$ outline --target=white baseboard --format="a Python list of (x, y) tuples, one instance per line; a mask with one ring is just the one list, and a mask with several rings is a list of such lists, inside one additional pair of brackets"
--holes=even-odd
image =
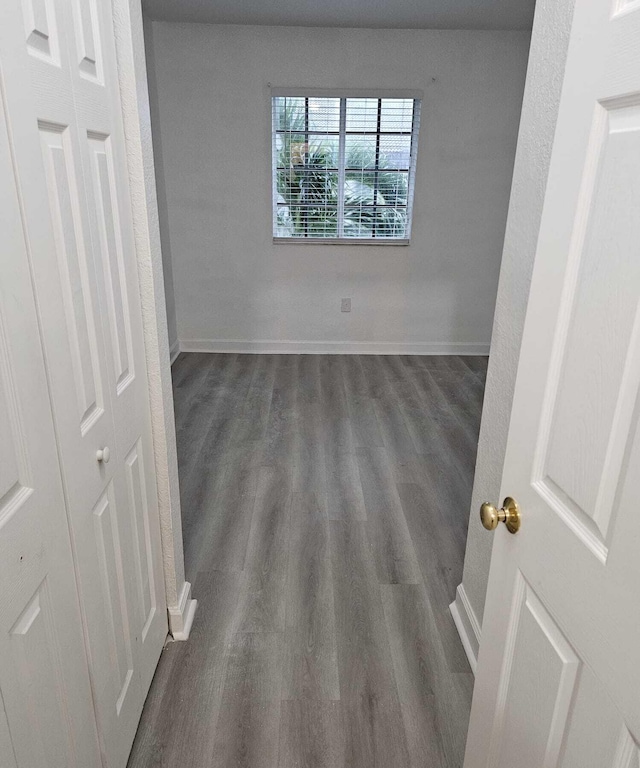
[(444, 342), (371, 342), (349, 341), (300, 341), (278, 340), (224, 340), (188, 339), (179, 341), (180, 352), (268, 353), (273, 354), (382, 354), (431, 355), (478, 355), (485, 356), (489, 354), (489, 344), (482, 343)]
[(170, 347), (170, 363), (172, 366), (177, 358), (181, 351), (180, 347), (180, 343), (177, 338)]
[(197, 601), (191, 598), (191, 583), (185, 582), (183, 587), (178, 606), (175, 608), (168, 608), (169, 624), (169, 631), (174, 641), (183, 641), (188, 639), (193, 622), (197, 605)]
[(455, 601), (450, 605), (450, 610), (470, 665), (475, 676), (481, 631), (480, 624), (467, 597), (463, 584), (460, 584), (457, 588)]

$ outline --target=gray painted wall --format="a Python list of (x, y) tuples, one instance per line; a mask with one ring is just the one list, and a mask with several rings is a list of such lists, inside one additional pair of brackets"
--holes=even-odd
[(480, 524), (478, 510), (483, 501), (501, 502), (503, 496), (514, 490), (500, 487), (520, 346), (554, 135), (572, 17), (575, 0), (538, 0), (531, 42), (531, 51), (524, 98), (496, 307), (475, 477), (462, 584), (480, 626), (482, 621), (493, 538)]
[(391, 3), (373, 2), (365, 3), (360, 0), (325, 0), (321, 3), (302, 0), (280, 0), (269, 2), (262, 0), (216, 0), (210, 3), (199, 0), (143, 0), (145, 12), (154, 20), (177, 22), (280, 26), (421, 29), (436, 29), (531, 30), (535, 0), (430, 0), (424, 3), (413, 0), (395, 0)]
[(150, 110), (152, 129), (152, 138), (155, 168), (160, 236), (161, 242), (169, 345), (170, 350), (174, 349), (178, 341), (170, 239), (169, 241), (167, 204), (162, 146), (161, 129), (158, 111), (157, 87), (155, 69), (155, 55), (151, 23), (147, 18), (143, 18), (144, 35)]
[[(304, 342), (295, 349), (430, 351), (434, 345), (469, 344), (485, 350), (491, 333), (530, 34), (522, 32), (342, 29), (228, 26), (152, 22), (152, 95), (158, 96), (153, 115), (159, 186), (160, 213), (173, 275), (178, 337), (193, 348), (246, 348), (257, 341)], [(279, 86), (418, 88), (425, 91), (417, 170), (412, 244), (407, 247), (273, 245), (271, 229), (270, 83)], [(352, 313), (340, 313), (340, 298), (352, 297)]]

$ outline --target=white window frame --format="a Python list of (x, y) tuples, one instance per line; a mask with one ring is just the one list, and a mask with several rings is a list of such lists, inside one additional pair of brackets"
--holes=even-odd
[(272, 182), (272, 233), (276, 233), (277, 221), (277, 171), (276, 120), (275, 97), (298, 97), (337, 98), (344, 100), (349, 98), (396, 99), (414, 99), (414, 106), (412, 126), (410, 164), (408, 173), (407, 218), (406, 238), (355, 238), (342, 236), (342, 228), (344, 224), (344, 193), (346, 118), (346, 111), (341, 102), (339, 136), (339, 146), (338, 215), (339, 236), (335, 237), (285, 237), (273, 236), (273, 244), (313, 245), (356, 245), (379, 246), (406, 246), (410, 244), (411, 235), (421, 109), (424, 92), (417, 90), (322, 89), (286, 87), (282, 88), (271, 87), (271, 114), (272, 156), (271, 160)]

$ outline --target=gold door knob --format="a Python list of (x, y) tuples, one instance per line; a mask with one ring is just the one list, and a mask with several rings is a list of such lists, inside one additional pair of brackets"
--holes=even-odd
[(480, 510), (480, 516), (482, 524), (485, 529), (492, 531), (497, 527), (499, 522), (505, 523), (508, 531), (513, 534), (517, 533), (520, 528), (521, 522), (521, 517), (519, 507), (516, 501), (510, 497), (505, 497), (502, 508), (498, 509), (488, 502), (482, 504)]

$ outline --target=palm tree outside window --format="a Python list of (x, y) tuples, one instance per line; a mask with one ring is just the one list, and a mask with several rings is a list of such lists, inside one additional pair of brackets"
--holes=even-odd
[(414, 95), (380, 96), (306, 93), (274, 92), (272, 103), (273, 125), (273, 239), (287, 241), (407, 244), (409, 240), (421, 100)]

